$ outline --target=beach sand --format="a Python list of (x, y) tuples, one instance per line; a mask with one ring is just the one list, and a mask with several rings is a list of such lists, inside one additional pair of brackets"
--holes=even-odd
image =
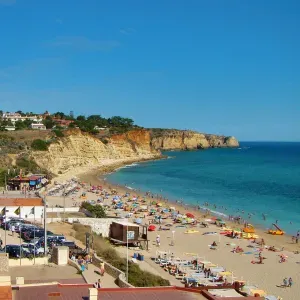
[[(145, 256), (145, 264), (147, 264), (162, 276), (166, 273), (161, 269), (157, 267), (154, 262), (150, 262), (150, 258), (155, 255), (157, 250), (168, 251), (179, 257), (193, 259), (187, 253), (197, 253), (198, 256), (224, 267), (229, 271), (233, 272), (233, 276), (241, 280), (245, 280), (248, 284), (255, 285), (264, 290), (269, 294), (280, 296), (285, 300), (298, 300), (300, 292), (300, 254), (294, 254), (293, 251), (300, 250), (299, 244), (292, 243), (290, 236), (272, 236), (260, 229), (256, 229), (256, 233), (265, 240), (266, 245), (280, 248), (284, 247), (284, 251), (280, 252), (274, 252), (266, 250), (262, 251), (263, 257), (266, 257), (263, 264), (253, 264), (250, 262), (258, 260), (254, 253), (250, 254), (242, 254), (232, 253), (233, 246), (229, 245), (233, 243), (241, 247), (247, 252), (253, 252), (252, 248), (246, 246), (254, 244), (247, 240), (233, 239), (219, 235), (201, 235), (205, 232), (219, 232), (219, 228), (214, 225), (209, 225), (209, 228), (193, 228), (199, 232), (192, 234), (185, 234), (186, 228), (181, 228), (173, 225), (170, 231), (162, 231), (148, 232), (149, 246), (149, 251), (144, 250), (142, 251)], [(133, 191), (121, 186), (112, 184), (106, 180), (104, 174), (113, 170), (121, 164), (108, 166), (101, 170), (98, 169), (90, 170), (80, 174), (71, 174), (80, 178), (81, 181), (92, 185), (101, 185), (105, 190), (116, 189), (119, 195), (129, 192), (133, 195), (144, 197), (144, 192)], [(184, 206), (179, 205), (178, 203), (168, 202), (168, 206), (173, 206), (178, 210), (183, 213), (188, 211), (193, 213), (200, 221), (204, 220), (203, 212)], [(294, 284), (292, 288), (283, 288), (279, 287), (282, 283), (284, 277), (293, 277)], [(279, 254), (283, 254), (288, 256), (287, 262), (283, 263), (279, 263)], [(158, 250), (155, 244), (155, 239), (158, 233), (161, 239), (161, 245)], [(218, 244), (217, 250), (211, 250), (209, 246), (215, 240)], [(174, 247), (170, 245), (171, 241), (172, 231), (175, 231), (175, 242)], [(66, 176), (60, 176), (54, 180), (61, 181), (70, 178), (69, 174)], [(88, 199), (93, 200), (97, 199), (96, 195), (92, 193), (87, 193)], [(124, 255), (125, 251), (124, 246), (115, 248)], [(238, 225), (226, 222), (228, 227), (236, 228)], [(146, 204), (158, 199), (146, 198)], [(149, 218), (144, 218), (143, 225), (149, 224)], [(111, 204), (111, 198), (107, 201)], [(133, 251), (129, 250), (132, 256)], [(243, 226), (239, 224), (239, 229)]]

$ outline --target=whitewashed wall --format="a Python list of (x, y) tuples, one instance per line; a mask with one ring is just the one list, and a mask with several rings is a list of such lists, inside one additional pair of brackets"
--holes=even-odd
[(81, 207), (66, 207), (65, 210), (64, 209), (65, 208), (52, 207), (48, 207), (47, 206), (46, 211), (50, 213), (51, 212), (59, 212), (63, 213), (65, 211), (65, 212), (79, 212), (80, 208)]
[[(68, 223), (72, 223), (77, 222), (84, 225), (90, 225), (94, 233), (100, 234), (104, 237), (109, 237), (110, 224), (117, 219), (111, 218), (103, 218), (99, 219), (95, 218), (66, 218), (66, 219)], [(47, 223), (55, 222), (59, 222), (62, 221), (62, 218), (47, 218)]]

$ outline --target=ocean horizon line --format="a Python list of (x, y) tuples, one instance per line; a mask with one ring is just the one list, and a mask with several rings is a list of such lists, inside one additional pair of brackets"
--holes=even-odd
[(299, 141), (278, 141), (268, 140), (270, 141), (266, 140), (257, 140), (253, 141), (249, 140), (239, 140), (240, 143), (300, 143), (300, 139)]

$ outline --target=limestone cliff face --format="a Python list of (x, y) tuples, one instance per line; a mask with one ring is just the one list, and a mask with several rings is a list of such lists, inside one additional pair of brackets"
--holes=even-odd
[(212, 135), (204, 134), (192, 131), (182, 130), (162, 130), (158, 131), (156, 130), (152, 130), (152, 139), (151, 141), (152, 145), (155, 149), (170, 150), (177, 149), (181, 150), (198, 149), (202, 149), (218, 147), (239, 147), (239, 142), (233, 137), (228, 137), (216, 135)]
[(207, 135), (191, 131), (169, 130), (136, 130), (130, 131), (124, 134), (114, 135), (110, 138), (100, 139), (75, 129), (64, 132), (65, 136), (50, 144), (48, 151), (41, 151), (32, 153), (32, 157), (39, 166), (55, 174), (62, 174), (85, 168), (89, 168), (114, 165), (117, 164), (125, 164), (131, 162), (157, 158), (161, 157), (160, 149), (164, 150), (181, 149), (179, 150), (196, 149), (204, 149), (212, 147), (238, 147), (240, 143), (233, 137), (229, 137), (213, 135)]
[(123, 163), (147, 159), (153, 159), (161, 156), (160, 152), (152, 147), (150, 141), (150, 132), (146, 130), (136, 130), (123, 134), (114, 136), (103, 141), (88, 134), (83, 133), (79, 130), (73, 130), (65, 132), (65, 136), (49, 146), (48, 151), (34, 152), (33, 156), (37, 164), (55, 174), (65, 173), (70, 171), (75, 168), (84, 167), (94, 167), (125, 162)]

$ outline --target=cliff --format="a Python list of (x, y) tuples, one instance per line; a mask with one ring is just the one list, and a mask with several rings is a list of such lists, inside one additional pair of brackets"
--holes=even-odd
[(75, 174), (93, 168), (107, 167), (140, 161), (154, 159), (161, 157), (160, 149), (164, 150), (179, 149), (183, 150), (192, 149), (204, 149), (212, 147), (238, 147), (240, 143), (233, 137), (229, 137), (213, 135), (209, 135), (191, 131), (169, 130), (144, 130), (146, 129), (133, 130), (126, 133), (103, 138), (98, 138), (89, 134), (84, 133), (77, 129), (64, 131), (64, 136), (51, 143), (47, 151), (36, 151), (32, 152), (32, 158), (40, 167), (49, 171), (55, 174), (64, 174), (68, 172)]
[(32, 156), (37, 164), (55, 174), (62, 174), (80, 168), (91, 168), (136, 161), (139, 161), (157, 158), (161, 156), (160, 152), (151, 146), (151, 141), (150, 132), (146, 130), (136, 130), (123, 134), (117, 135), (104, 139), (100, 139), (84, 133), (79, 130), (71, 130), (64, 133), (65, 137), (59, 139), (55, 142), (50, 144), (48, 151), (43, 151), (33, 152)]
[(239, 142), (235, 138), (231, 136), (229, 137), (217, 135), (205, 134), (197, 132), (186, 130), (170, 130), (152, 129), (151, 134), (152, 138), (151, 139), (152, 146), (156, 149), (167, 150), (179, 149), (179, 150), (202, 149), (221, 147), (239, 147)]

